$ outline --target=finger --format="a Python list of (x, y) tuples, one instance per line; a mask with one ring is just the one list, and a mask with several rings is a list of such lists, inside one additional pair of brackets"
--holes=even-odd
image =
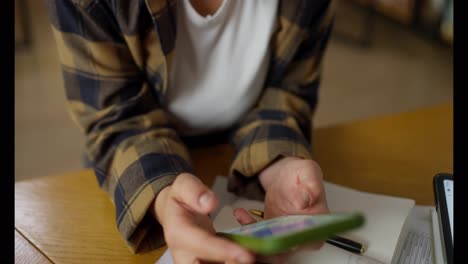
[(233, 261), (235, 260), (241, 263), (252, 263), (254, 260), (254, 256), (248, 251), (232, 242), (220, 237), (201, 228), (188, 219), (180, 219), (177, 224), (181, 227), (173, 230), (172, 236), (177, 237), (186, 237), (189, 233), (190, 239), (178, 240), (178, 246), (186, 251), (191, 252), (196, 256), (200, 256), (203, 260), (210, 261), (218, 261), (222, 262), (227, 261)]
[(201, 214), (207, 214), (217, 207), (217, 199), (214, 193), (195, 176), (187, 173), (182, 173), (177, 177), (172, 186), (172, 191), (171, 193), (176, 200), (186, 205), (191, 209)]
[(298, 203), (297, 205), (298, 209), (305, 209), (312, 206), (316, 203), (320, 202), (324, 195), (324, 189), (322, 183), (309, 173), (307, 174), (303, 174), (298, 177), (296, 183), (296, 191), (297, 189), (296, 195), (298, 195), (297, 199)]
[(303, 213), (316, 215), (317, 214), (328, 214), (330, 213), (325, 197), (325, 195), (323, 195), (316, 200), (314, 201), (305, 208), (303, 209)]
[(312, 172), (304, 173), (308, 171), (304, 171), (297, 179), (297, 189), (295, 203), (295, 208), (302, 210), (307, 210), (311, 213), (327, 213), (328, 209), (326, 205), (326, 200), (324, 187), (322, 181), (317, 179), (317, 177)]
[(328, 211), (325, 195), (316, 195), (317, 191), (312, 191), (302, 185), (294, 195), (293, 203), (295, 204), (294, 208), (300, 211), (305, 210), (309, 213), (316, 214), (327, 213)]
[(241, 225), (252, 224), (250, 223), (254, 223), (257, 221), (243, 208), (236, 208), (233, 212), (233, 214), (237, 220)]

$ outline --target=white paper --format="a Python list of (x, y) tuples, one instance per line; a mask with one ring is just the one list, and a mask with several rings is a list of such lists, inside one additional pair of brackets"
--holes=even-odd
[(226, 205), (230, 205), (232, 204), (240, 198), (234, 194), (227, 191), (227, 178), (222, 176), (217, 176), (213, 185), (211, 189), (214, 193), (218, 199), (218, 206), (211, 214), (211, 218), (214, 219), (219, 213), (222, 208)]
[(318, 251), (304, 251), (296, 253), (287, 260), (286, 264), (307, 264), (314, 263), (347, 264), (383, 264), (383, 263), (364, 256), (362, 256), (352, 253), (329, 244), (325, 243), (323, 247)]
[(437, 264), (441, 264), (445, 262), (444, 259), (443, 253), (441, 236), (438, 216), (437, 212), (434, 208), (431, 215), (432, 217), (432, 228), (434, 251), (434, 255), (435, 263)]
[(172, 256), (170, 250), (168, 250), (170, 249), (166, 250), (164, 254), (159, 258), (155, 264), (172, 264), (173, 262)]
[(431, 212), (434, 207), (432, 206), (415, 206), (409, 215), (407, 223), (405, 224), (404, 233), (401, 239), (402, 246), (398, 256), (396, 259), (395, 263), (400, 264), (408, 264), (412, 263), (423, 264), (430, 264), (434, 263), (433, 256), (434, 251), (433, 248)]
[(358, 211), (364, 214), (366, 222), (363, 227), (344, 234), (342, 236), (362, 243), (368, 246), (363, 255), (385, 263), (391, 263), (403, 226), (411, 210), (414, 206), (414, 201), (409, 199), (363, 192), (331, 183), (325, 182), (326, 195), (329, 208), (331, 212), (349, 212)]

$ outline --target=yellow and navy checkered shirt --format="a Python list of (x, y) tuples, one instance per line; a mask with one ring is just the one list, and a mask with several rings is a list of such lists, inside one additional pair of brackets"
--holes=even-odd
[[(47, 6), (60, 57), (68, 105), (74, 120), (86, 136), (86, 155), (93, 168), (100, 187), (107, 192), (115, 207), (117, 228), (133, 253), (162, 246), (164, 241), (161, 227), (147, 211), (158, 192), (172, 183), (177, 175), (183, 172), (192, 172), (188, 151), (165, 108), (165, 97), (168, 85), (168, 74), (173, 56), (176, 32), (175, 9), (178, 3), (174, 0), (47, 0)], [(311, 158), (311, 121), (317, 103), (323, 55), (326, 48), (333, 24), (333, 14), (330, 0), (281, 0), (279, 5), (274, 34), (270, 42), (272, 52), (268, 73), (260, 99), (240, 123), (233, 125), (232, 142), (236, 152), (229, 170), (229, 190), (237, 194), (258, 199), (264, 195), (256, 176), (262, 169), (281, 156), (291, 156)]]

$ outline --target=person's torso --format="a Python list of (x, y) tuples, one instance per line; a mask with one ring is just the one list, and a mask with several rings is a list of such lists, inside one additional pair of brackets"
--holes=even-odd
[(176, 17), (177, 27), (173, 61), (169, 73), (167, 97), (166, 102), (169, 113), (176, 119), (176, 124), (184, 134), (197, 134), (229, 127), (245, 114), (253, 105), (259, 96), (264, 85), (270, 59), (269, 46), (277, 15), (278, 0), (239, 1), (235, 0), (224, 0), (216, 12), (211, 16), (203, 17), (196, 11), (188, 0), (178, 2)]
[[(115, 23), (119, 24), (120, 32), (111, 32), (104, 37), (111, 40), (118, 46), (124, 44), (130, 53), (135, 64), (139, 67), (142, 80), (148, 87), (157, 102), (157, 106), (162, 108), (166, 111), (168, 107), (168, 94), (170, 93), (169, 76), (174, 60), (177, 22), (176, 17), (177, 9), (180, 2), (175, 0), (134, 0), (118, 1), (111, 5), (104, 1), (91, 0), (81, 5), (86, 7), (92, 5), (94, 9), (110, 10), (109, 16), (103, 16), (99, 18), (110, 24)], [(295, 86), (290, 84), (283, 78), (287, 73), (290, 62), (294, 59), (303, 39), (319, 30), (318, 24), (309, 24), (313, 21), (320, 21), (330, 14), (323, 14), (323, 8), (331, 0), (278, 0), (278, 8), (273, 32), (270, 41), (270, 58), (264, 87), (273, 87), (277, 89), (291, 89)], [(172, 123), (174, 121), (169, 115), (164, 115), (164, 122)], [(220, 103), (228, 102), (230, 98), (224, 97)]]

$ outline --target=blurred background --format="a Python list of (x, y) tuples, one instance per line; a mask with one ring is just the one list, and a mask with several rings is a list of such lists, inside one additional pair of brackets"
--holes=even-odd
[[(453, 2), (446, 0), (335, 0), (336, 12), (335, 28), (324, 59), (324, 72), (318, 108), (314, 120), (315, 127), (322, 127), (395, 113), (451, 102), (453, 97), (453, 76), (452, 53), (453, 27)], [(44, 1), (26, 0), (15, 0), (15, 181), (56, 174), (82, 169), (81, 158), (83, 147), (83, 136), (71, 119), (67, 108), (58, 55), (46, 11)]]

